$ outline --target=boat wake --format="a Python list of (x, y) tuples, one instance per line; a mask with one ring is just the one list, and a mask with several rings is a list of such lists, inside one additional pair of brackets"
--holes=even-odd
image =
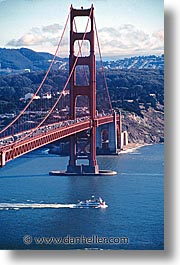
[(14, 210), (27, 209), (31, 209), (54, 208), (54, 209), (61, 208), (75, 208), (76, 204), (59, 204), (51, 203), (53, 204), (41, 203), (0, 203), (0, 210)]

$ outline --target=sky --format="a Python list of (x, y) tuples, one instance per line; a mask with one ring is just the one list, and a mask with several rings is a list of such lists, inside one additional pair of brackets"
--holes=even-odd
[[(0, 48), (19, 48), (24, 47), (38, 51), (54, 53), (63, 29), (72, 3), (74, 8), (89, 8), (93, 2), (95, 10), (95, 18), (97, 26), (102, 55), (104, 57), (126, 57), (140, 55), (156, 54), (158, 55), (164, 53), (164, 0), (74, 0), (0, 0)], [(58, 55), (62, 57), (68, 57), (69, 51), (69, 26), (68, 28)], [(78, 31), (85, 31), (86, 21), (80, 18), (77, 22)]]

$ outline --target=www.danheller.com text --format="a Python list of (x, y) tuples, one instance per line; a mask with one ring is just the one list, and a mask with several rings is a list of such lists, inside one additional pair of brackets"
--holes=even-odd
[(23, 240), (24, 244), (29, 245), (33, 243), (37, 244), (38, 245), (43, 245), (43, 244), (47, 245), (51, 245), (66, 244), (64, 245), (71, 244), (115, 244), (128, 244), (129, 242), (129, 238), (127, 237), (101, 237), (97, 235), (93, 235), (89, 237), (82, 235), (78, 237), (73, 237), (69, 235), (68, 235), (64, 237), (33, 237), (29, 235), (25, 235), (23, 238)]

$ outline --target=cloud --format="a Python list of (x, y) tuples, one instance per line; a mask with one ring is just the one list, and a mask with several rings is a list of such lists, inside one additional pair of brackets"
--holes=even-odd
[(164, 41), (164, 31), (162, 30), (158, 30), (160, 31), (157, 31), (153, 33), (153, 37), (154, 37), (160, 40), (160, 41)]
[(24, 35), (20, 38), (16, 40), (14, 39), (13, 39), (7, 43), (7, 46), (21, 47), (22, 46), (32, 46), (37, 45), (43, 42), (44, 41), (41, 35), (30, 33), (28, 33)]
[(99, 38), (101, 42), (101, 46), (102, 52), (106, 55), (116, 55), (141, 54), (146, 54), (156, 52), (163, 53), (164, 47), (164, 34), (163, 30), (160, 30), (151, 34), (149, 34), (140, 29), (136, 28), (134, 25), (128, 24), (124, 24), (117, 28), (105, 27), (100, 29), (99, 32)]
[(26, 46), (24, 47), (37, 46), (49, 46), (47, 45), (57, 46), (59, 40), (60, 34), (60, 32), (62, 28), (62, 26), (56, 23), (57, 24), (53, 24), (45, 26), (40, 28), (38, 27), (34, 27), (28, 32), (18, 39), (13, 39), (9, 41), (6, 45), (7, 46), (19, 47)]
[(45, 26), (42, 28), (42, 31), (54, 34), (55, 33), (59, 32), (62, 28), (63, 27), (56, 23), (51, 25)]
[[(101, 28), (98, 32), (102, 54), (104, 56), (122, 56), (135, 55), (152, 54), (163, 53), (164, 49), (164, 34), (163, 30), (158, 30), (150, 34), (130, 24), (124, 24), (116, 28), (108, 27)], [(36, 50), (54, 52), (54, 50), (57, 46), (61, 34), (62, 26), (56, 23), (42, 27), (34, 27), (28, 32), (18, 39), (13, 39), (8, 42), (6, 46), (17, 47), (28, 47)], [(69, 41), (67, 35), (65, 35), (61, 47), (61, 54), (64, 56), (68, 56), (69, 50)]]

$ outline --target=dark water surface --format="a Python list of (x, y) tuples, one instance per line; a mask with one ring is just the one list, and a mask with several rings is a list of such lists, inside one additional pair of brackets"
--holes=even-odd
[[(98, 163), (101, 169), (112, 169), (118, 171), (117, 176), (49, 176), (49, 171), (61, 169), (65, 169), (68, 161), (68, 157), (61, 157), (54, 155), (48, 155), (45, 149), (38, 150), (8, 163), (4, 168), (0, 169), (0, 249), (7, 249), (123, 249), (164, 249), (164, 145), (152, 145), (140, 148), (131, 153), (123, 154), (119, 156), (106, 156), (98, 157)], [(89, 199), (91, 195), (95, 195), (103, 197), (109, 207), (105, 209), (70, 209), (68, 204), (75, 203), (79, 200)], [(20, 205), (35, 204), (44, 204), (43, 208), (36, 208), (24, 209)], [(117, 240), (123, 237), (128, 238), (128, 244), (122, 241)], [(57, 203), (62, 205), (63, 208), (55, 208)], [(55, 205), (53, 208), (47, 208), (49, 204)], [(106, 245), (107, 240), (112, 241)], [(101, 241), (102, 237), (107, 239)], [(74, 244), (79, 240), (79, 244)]]

